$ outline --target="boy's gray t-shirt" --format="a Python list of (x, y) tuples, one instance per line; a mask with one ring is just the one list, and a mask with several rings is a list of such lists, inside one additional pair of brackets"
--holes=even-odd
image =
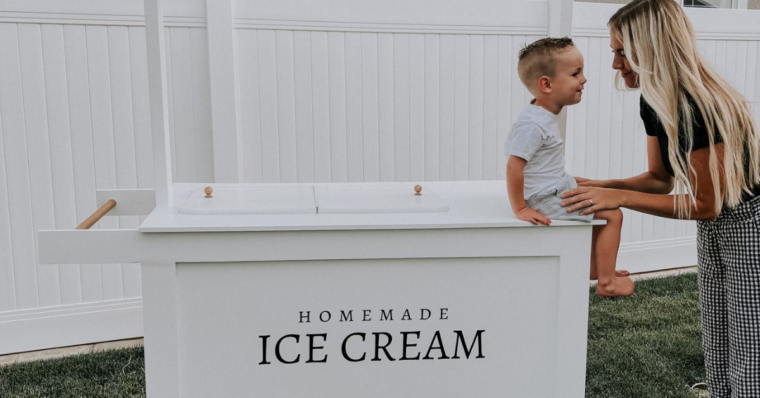
[(566, 174), (563, 152), (563, 141), (560, 137), (558, 127), (558, 116), (540, 106), (529, 104), (521, 113), (514, 124), (504, 145), (504, 152), (508, 159), (511, 154), (527, 161), (524, 171), (524, 198), (527, 199), (539, 192), (557, 185), (562, 181)]

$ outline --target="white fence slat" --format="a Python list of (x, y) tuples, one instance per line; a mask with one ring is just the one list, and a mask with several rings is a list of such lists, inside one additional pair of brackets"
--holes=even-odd
[(746, 74), (745, 97), (750, 102), (756, 102), (756, 91), (755, 87), (756, 81), (756, 76), (758, 65), (757, 61), (758, 55), (758, 45), (760, 41), (749, 41), (747, 47), (747, 57)]
[(278, 114), (278, 128), (277, 132), (279, 140), (280, 182), (297, 182), (297, 171), (295, 117), (295, 98), (293, 54), (293, 31), (275, 30), (276, 74)]
[(315, 182), (331, 182), (331, 159), (330, 112), (329, 105), (330, 101), (329, 76), (328, 64), (329, 60), (328, 53), (328, 38), (326, 32), (311, 32), (312, 75), (314, 132), (314, 164)]
[(175, 116), (173, 93), (173, 85), (172, 64), (173, 64), (171, 55), (172, 51), (171, 28), (164, 28), (165, 56), (165, 62), (166, 90), (168, 114), (168, 126), (170, 138), (170, 148), (172, 167), (172, 176), (174, 182), (182, 182), (177, 180), (177, 154), (174, 122)]
[[(574, 130), (579, 133), (574, 136), (574, 162), (573, 169), (576, 175), (593, 178), (592, 170), (590, 170), (590, 160), (587, 155), (589, 148), (589, 141), (593, 141), (588, 118), (587, 119), (589, 105), (587, 97), (586, 101), (566, 110), (569, 112), (574, 112)], [(577, 47), (582, 54), (588, 54), (588, 43), (590, 38), (581, 37), (574, 40)]]
[(455, 160), (455, 180), (467, 180), (469, 176), (468, 166), (469, 144), (468, 130), (469, 126), (469, 76), (470, 72), (469, 63), (470, 54), (469, 49), (469, 39), (467, 35), (457, 35), (455, 39), (455, 64), (454, 68), (455, 86), (455, 118), (454, 122), (455, 128)]
[[(109, 60), (108, 55), (108, 36), (107, 27), (103, 26), (86, 26), (87, 39), (88, 67), (90, 82), (91, 112), (92, 118), (96, 187), (100, 189), (112, 189), (119, 188), (116, 184), (114, 139), (113, 130), (113, 118)], [(121, 266), (117, 264), (102, 264), (101, 268), (102, 284), (102, 300), (108, 300), (122, 298)], [(118, 229), (118, 221), (112, 217), (105, 217), (97, 223), (98, 228)]]
[(716, 66), (716, 49), (717, 45), (715, 40), (705, 40), (705, 50), (704, 54), (706, 59), (713, 68), (717, 67)]
[(425, 62), (424, 36), (420, 34), (409, 34), (409, 58), (410, 72), (409, 84), (410, 90), (409, 101), (409, 145), (410, 179), (413, 181), (421, 181), (425, 180), (425, 113), (425, 69), (424, 60)]
[[(10, 209), (8, 201), (8, 186), (6, 177), (7, 171), (5, 160), (5, 155), (0, 161), (0, 312), (11, 311), (16, 309), (16, 287), (15, 283), (11, 225), (10, 218)], [(4, 155), (5, 149), (2, 124), (0, 122), (0, 154)]]
[[(147, 55), (147, 48), (143, 45), (146, 41), (144, 28), (130, 27), (129, 32), (130, 54), (130, 68), (132, 75), (132, 103), (135, 137), (135, 148), (137, 189), (151, 189), (155, 186), (154, 182), (152, 140), (148, 86)], [(136, 297), (141, 295), (141, 278), (137, 286), (125, 285), (125, 297)], [(139, 223), (142, 223), (147, 216), (138, 216)]]
[(610, 49), (608, 39), (603, 39), (599, 41), (599, 63), (600, 67), (599, 80), (601, 89), (600, 98), (601, 105), (599, 131), (601, 135), (599, 142), (600, 153), (599, 154), (599, 161), (600, 177), (606, 179), (610, 179), (610, 164), (615, 156), (610, 153), (610, 146), (614, 135), (612, 131), (613, 127), (617, 129), (618, 125), (612, 124), (612, 98), (615, 93), (615, 71), (610, 65)]
[(495, 154), (497, 161), (497, 178), (502, 179), (506, 179), (506, 166), (507, 158), (504, 152), (504, 144), (508, 136), (513, 121), (512, 114), (512, 91), (521, 88), (521, 83), (517, 82), (520, 86), (515, 86), (514, 84), (516, 73), (517, 55), (512, 52), (514, 38), (510, 36), (498, 36), (498, 83), (497, 98), (498, 127)]
[(394, 42), (393, 34), (387, 33), (378, 33), (378, 139), (379, 181), (395, 181), (395, 159), (394, 128), (395, 124), (394, 105)]
[(238, 39), (239, 69), (241, 121), (242, 136), (241, 138), (243, 170), (243, 183), (259, 183), (263, 181), (262, 170), (263, 156), (262, 147), (259, 81), (258, 41), (256, 29), (237, 29)]
[(208, 52), (208, 38), (205, 29), (197, 28), (188, 29), (190, 34), (191, 78), (191, 87), (193, 106), (192, 116), (194, 124), (194, 146), (195, 150), (193, 160), (195, 164), (195, 171), (194, 182), (210, 182), (215, 180), (214, 173), (213, 137), (212, 128), (210, 94), (210, 82)]
[[(633, 171), (632, 176), (637, 175), (646, 170), (643, 160), (646, 160), (646, 141), (640, 138), (645, 136), (643, 125), (640, 118), (635, 118), (636, 122), (634, 127), (633, 154)], [(637, 233), (638, 237), (636, 241), (646, 241), (644, 237), (646, 233), (651, 233), (651, 227), (647, 228), (645, 215), (635, 211), (632, 217), (634, 220), (634, 229)], [(636, 114), (638, 114), (638, 104), (636, 104)]]
[[(600, 112), (600, 90), (601, 84), (598, 77), (600, 72), (600, 67), (599, 62), (592, 62), (587, 67), (588, 69), (587, 73), (595, 78), (585, 84), (590, 90), (585, 90), (582, 96), (583, 106), (585, 109), (586, 120), (585, 129), (586, 134), (585, 141), (586, 146), (585, 153), (595, 155), (599, 153), (601, 132), (599, 124)], [(583, 41), (584, 45), (582, 52), (585, 56), (594, 59), (599, 59), (599, 38), (590, 38)], [(599, 160), (598, 156), (586, 156), (585, 161), (584, 170), (586, 175), (592, 178), (599, 178), (598, 162)]]
[(608, 177), (614, 179), (619, 179), (624, 177), (621, 168), (621, 156), (624, 149), (622, 145), (623, 116), (624, 112), (623, 107), (623, 100), (625, 93), (615, 88), (615, 74), (614, 71), (610, 73), (610, 80), (612, 85), (610, 101), (611, 103), (611, 113), (609, 133), (610, 135), (609, 150)]
[[(95, 165), (93, 149), (93, 134), (90, 102), (90, 86), (88, 72), (88, 55), (86, 39), (86, 30), (84, 26), (69, 25), (64, 27), (64, 35), (69, 112), (70, 117), (76, 212), (76, 223), (67, 228), (74, 228), (78, 223), (83, 221), (97, 209), (96, 204)], [(82, 264), (79, 268), (81, 302), (87, 302), (98, 301), (102, 299), (101, 283), (101, 270), (99, 264)], [(150, 175), (152, 180), (152, 169)]]
[(746, 86), (747, 79), (748, 45), (748, 41), (739, 41), (737, 44), (736, 62), (735, 69), (736, 81), (735, 88), (746, 97), (748, 92), (747, 85)]
[[(5, 126), (3, 122), (5, 117), (2, 107), (2, 100), (0, 100), (0, 221), (0, 312), (16, 310), (16, 286), (14, 272), (13, 243), (11, 226), (11, 210), (9, 204), (9, 181), (6, 177), (12, 165), (6, 165), (6, 146), (4, 142)], [(6, 36), (0, 36), (0, 50), (7, 49)], [(7, 26), (4, 24), (0, 24), (0, 32), (7, 32)], [(6, 67), (0, 59), (0, 71), (4, 71)], [(5, 88), (5, 83), (0, 76), (0, 88)]]
[(6, 166), (6, 175), (8, 187), (8, 205), (11, 211), (9, 216), (10, 222), (15, 284), (24, 289), (16, 289), (16, 309), (37, 307), (39, 303), (37, 292), (37, 272), (34, 247), (35, 236), (32, 218), (31, 190), (30, 186), (25, 123), (24, 116), (19, 47), (19, 36), (16, 24), (0, 23), (0, 60), (0, 90), (3, 94), (0, 98), (0, 110), (5, 152), (3, 154)]
[[(26, 135), (32, 209), (32, 226), (34, 230), (55, 228), (55, 223), (51, 165), (44, 74), (42, 62), (42, 49), (40, 24), (20, 24), (18, 28), (21, 74)], [(34, 263), (37, 267), (38, 297), (40, 306), (54, 306), (60, 304), (60, 292), (58, 267), (55, 265), (38, 267), (36, 259)], [(37, 238), (35, 233), (33, 249), (37, 258)]]
[(330, 98), (329, 102), (331, 135), (331, 166), (333, 182), (347, 182), (347, 164), (346, 153), (347, 149), (346, 110), (345, 38), (343, 33), (337, 32), (328, 32), (328, 45), (329, 61), (328, 65), (330, 86)]
[[(122, 189), (137, 189), (134, 125), (132, 102), (132, 88), (130, 64), (129, 32), (127, 27), (108, 26), (109, 50), (110, 81), (112, 98), (114, 143), (116, 186)], [(137, 228), (139, 225), (135, 216), (118, 216), (118, 222), (121, 228)]]
[[(132, 74), (130, 68), (130, 53), (129, 32), (127, 27), (108, 26), (110, 78), (112, 99), (115, 160), (116, 186), (122, 189), (133, 189), (137, 188), (135, 140), (132, 101)], [(134, 286), (141, 286), (139, 264), (120, 264), (119, 268), (121, 272), (121, 290), (117, 298), (125, 298), (125, 291), (129, 289), (133, 296), (139, 297), (140, 293)], [(118, 216), (118, 223), (121, 228), (139, 228), (138, 216)]]
[(281, 182), (280, 163), (279, 123), (278, 115), (276, 50), (275, 45), (275, 32), (271, 30), (259, 30), (257, 35), (259, 86), (260, 98), (267, 99), (260, 102), (261, 138), (261, 155), (263, 182)]
[(293, 38), (294, 53), (295, 93), (296, 138), (297, 176), (298, 182), (314, 182), (314, 146), (312, 88), (311, 44), (310, 33), (302, 31), (295, 31)]
[(378, 37), (377, 33), (361, 33), (362, 97), (362, 113), (363, 177), (363, 181), (380, 181), (379, 162), (379, 112)]
[[(620, 129), (621, 133), (620, 172), (621, 178), (634, 175), (633, 160), (633, 143), (636, 137), (634, 137), (634, 123), (639, 116), (630, 111), (624, 111), (622, 117), (622, 123)], [(632, 242), (632, 232), (633, 226), (632, 212), (627, 209), (623, 209), (624, 219), (621, 234), (621, 242)], [(634, 100), (633, 96), (627, 93), (622, 93), (622, 109), (627, 110), (631, 109), (634, 105)]]
[(185, 28), (170, 28), (171, 51), (166, 53), (172, 58), (171, 69), (174, 136), (174, 144), (176, 152), (176, 160), (177, 168), (175, 176), (177, 182), (195, 182), (196, 173), (194, 157), (195, 151), (195, 137), (193, 117), (193, 96), (191, 80), (191, 47), (189, 29)]
[(394, 53), (394, 82), (394, 151), (395, 155), (394, 160), (395, 181), (409, 181), (411, 177), (410, 174), (410, 149), (409, 147), (410, 131), (410, 56), (409, 52), (410, 44), (408, 34), (399, 33), (393, 35)]
[(455, 180), (455, 135), (456, 131), (455, 124), (455, 109), (456, 105), (455, 94), (455, 45), (456, 35), (440, 35), (440, 42), (440, 139), (439, 137), (440, 147), (439, 157), (440, 165), (440, 181), (450, 181)]
[(135, 146), (137, 189), (154, 188), (153, 169), (152, 135), (151, 131), (148, 87), (147, 52), (145, 44), (145, 29), (136, 27), (129, 27), (130, 59), (130, 68), (132, 75), (132, 103), (135, 137)]
[(468, 178), (473, 180), (482, 179), (483, 172), (482, 168), (483, 146), (483, 103), (484, 53), (484, 39), (482, 35), (469, 35), (469, 62), (468, 69), (469, 73), (468, 96), (468, 125), (465, 131), (468, 137), (468, 164), (467, 168), (468, 174)]
[[(594, 78), (598, 80), (597, 84), (600, 89), (599, 94), (599, 110), (598, 139), (597, 154), (598, 158), (597, 165), (597, 175), (603, 179), (609, 179), (609, 165), (611, 156), (609, 150), (612, 133), (611, 132), (611, 97), (614, 89), (612, 79), (611, 68), (608, 60), (609, 58), (604, 55), (609, 54), (609, 43), (607, 39), (600, 39), (596, 41), (598, 51), (594, 56), (599, 60), (592, 63), (598, 66), (598, 71)], [(584, 71), (588, 80), (590, 71)]]
[[(49, 137), (51, 150), (50, 154), (51, 159), (55, 228), (71, 228), (76, 225), (73, 160), (65, 63), (64, 34), (63, 25), (41, 25), (43, 65), (45, 76), (46, 96)], [(58, 264), (60, 293), (60, 305), (81, 303), (81, 291), (79, 265), (75, 264)]]
[(760, 102), (760, 40), (755, 42), (756, 51), (754, 52), (756, 61), (755, 68), (754, 67), (755, 74), (754, 85), (755, 89), (754, 90), (754, 94), (752, 102), (756, 103)]
[(424, 176), (427, 181), (435, 181), (440, 179), (439, 167), (440, 161), (439, 151), (440, 147), (440, 65), (440, 35), (426, 34), (425, 38), (424, 49), (425, 47), (424, 70), (425, 89), (424, 96), (425, 100), (424, 139), (425, 149), (424, 153), (425, 167)]
[(481, 153), (482, 159), (481, 163), (482, 171), (482, 178), (488, 180), (497, 179), (497, 157), (498, 152), (493, 149), (500, 147), (498, 140), (498, 83), (498, 36), (492, 35), (484, 36), (483, 107), (483, 133)]
[(738, 42), (734, 40), (727, 42), (726, 49), (726, 53), (725, 58), (732, 60), (729, 62), (724, 59), (723, 65), (723, 75), (726, 79), (734, 88), (738, 88), (738, 78), (737, 74)]
[(359, 182), (363, 180), (363, 130), (362, 57), (362, 46), (361, 33), (353, 32), (346, 32), (345, 37), (345, 62), (346, 84), (346, 141), (347, 179), (351, 182)]
[(731, 76), (727, 72), (726, 58), (728, 55), (728, 47), (730, 43), (723, 41), (716, 41), (715, 64), (719, 73), (731, 84)]

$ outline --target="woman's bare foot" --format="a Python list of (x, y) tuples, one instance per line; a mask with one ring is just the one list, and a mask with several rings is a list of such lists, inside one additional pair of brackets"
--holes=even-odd
[(634, 289), (635, 287), (633, 281), (628, 277), (616, 277), (613, 279), (604, 281), (600, 280), (596, 287), (596, 292), (598, 296), (605, 297), (630, 296), (634, 293)]
[(615, 272), (615, 276), (618, 277), (626, 277), (630, 276), (630, 273), (626, 270), (616, 270)]

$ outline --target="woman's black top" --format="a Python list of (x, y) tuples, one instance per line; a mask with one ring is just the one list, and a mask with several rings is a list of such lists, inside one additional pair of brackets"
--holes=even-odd
[[(674, 176), (668, 153), (668, 139), (663, 125), (653, 108), (646, 102), (643, 96), (641, 96), (640, 103), (640, 115), (643, 121), (647, 135), (657, 137), (659, 145), (662, 162), (669, 175)], [(710, 145), (706, 125), (703, 117), (696, 104), (691, 97), (687, 97), (692, 109), (693, 140), (691, 148), (687, 148), (685, 131), (683, 125), (679, 125), (679, 150), (681, 154), (687, 154), (692, 151), (706, 147)], [(742, 201), (746, 201), (756, 196), (760, 195), (760, 184), (753, 187), (753, 194), (744, 193), (742, 197)], [(721, 136), (716, 132), (714, 138), (715, 144), (723, 142)], [(749, 171), (748, 163), (745, 163), (745, 176), (747, 176)], [(748, 157), (745, 156), (745, 162), (748, 162)], [(745, 146), (745, 154), (748, 152)]]

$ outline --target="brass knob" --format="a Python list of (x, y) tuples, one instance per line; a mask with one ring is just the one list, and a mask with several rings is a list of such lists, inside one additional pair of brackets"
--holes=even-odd
[(422, 186), (420, 185), (415, 185), (414, 189), (415, 191), (415, 196), (420, 196), (421, 194)]
[(212, 198), (212, 194), (213, 190), (211, 187), (206, 187), (204, 191), (206, 195), (205, 198)]

